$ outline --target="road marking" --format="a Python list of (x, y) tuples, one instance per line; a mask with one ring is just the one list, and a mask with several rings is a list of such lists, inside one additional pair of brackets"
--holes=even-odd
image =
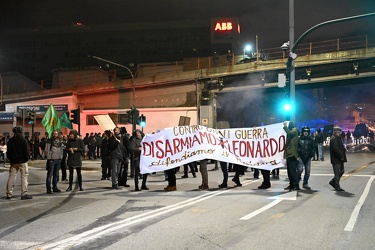
[(344, 180), (349, 177), (365, 168), (366, 168), (370, 165), (374, 163), (375, 163), (375, 161), (371, 161), (373, 162), (370, 162), (353, 170), (349, 172), (348, 173), (348, 174), (344, 176), (339, 180)]
[[(167, 213), (176, 210), (198, 203), (224, 193), (234, 190), (235, 189), (226, 189), (223, 190), (208, 192), (199, 196), (171, 205), (151, 211), (144, 213), (119, 221), (104, 225), (65, 239), (59, 241), (42, 246), (41, 249), (69, 249), (74, 246), (76, 246), (94, 239), (106, 234), (116, 231), (125, 227), (133, 225), (153, 218)], [(257, 181), (247, 181), (243, 182), (243, 187)]]
[(363, 205), (365, 201), (370, 190), (371, 184), (373, 181), (375, 177), (373, 176), (371, 176), (371, 177), (367, 183), (363, 193), (362, 194), (357, 204), (354, 209), (348, 222), (344, 230), (345, 231), (353, 231), (353, 229), (357, 220), (359, 212)]
[(297, 192), (288, 192), (283, 194), (267, 198), (270, 199), (275, 199), (271, 203), (247, 215), (240, 218), (240, 220), (248, 220), (271, 208), (278, 204), (279, 203), (284, 200), (297, 200)]

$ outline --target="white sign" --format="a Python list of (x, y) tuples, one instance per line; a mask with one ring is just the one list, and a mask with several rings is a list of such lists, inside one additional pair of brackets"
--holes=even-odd
[(181, 166), (190, 162), (206, 159), (212, 159), (241, 165), (254, 168), (269, 170), (275, 169), (283, 166), (282, 162), (284, 149), (286, 144), (286, 134), (281, 123), (260, 127), (229, 129), (212, 129), (201, 125), (189, 126), (182, 126), (167, 128), (156, 134), (148, 134), (143, 138), (140, 165), (141, 173), (148, 173), (161, 171)]
[(96, 115), (94, 117), (100, 126), (103, 131), (105, 130), (109, 130), (112, 131), (116, 126), (112, 120), (109, 115)]

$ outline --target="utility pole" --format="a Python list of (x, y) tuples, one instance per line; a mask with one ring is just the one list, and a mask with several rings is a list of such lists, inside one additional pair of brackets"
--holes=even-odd
[[(343, 18), (327, 21), (316, 25), (312, 27), (303, 33), (297, 40), (293, 45), (293, 40), (290, 40), (290, 51), (288, 57), (286, 69), (286, 95), (289, 96), (292, 107), (290, 113), (290, 120), (295, 122), (295, 82), (294, 61), (297, 56), (295, 53), (301, 41), (309, 34), (313, 31), (321, 27), (336, 23), (354, 20), (356, 19), (367, 18), (375, 15), (375, 12), (371, 13)], [(294, 33), (294, 9), (293, 13), (289, 13), (290, 17), (289, 22), (290, 20), (289, 35), (291, 35), (292, 29)], [(291, 12), (294, 7), (294, 0), (289, 0), (289, 11)], [(293, 34), (291, 38), (294, 40), (294, 34)]]

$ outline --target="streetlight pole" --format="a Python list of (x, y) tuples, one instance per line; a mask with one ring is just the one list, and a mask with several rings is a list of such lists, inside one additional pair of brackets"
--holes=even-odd
[[(297, 50), (298, 46), (303, 39), (309, 34), (313, 31), (321, 27), (336, 23), (347, 21), (355, 20), (356, 19), (367, 18), (375, 15), (375, 12), (371, 13), (365, 14), (360, 15), (347, 17), (328, 21), (318, 24), (312, 27), (303, 33), (297, 40), (293, 45), (292, 40), (289, 41), (291, 47), (287, 62), (286, 71), (286, 94), (291, 102), (292, 106), (290, 113), (290, 120), (295, 122), (295, 79), (294, 64), (294, 60), (296, 57), (295, 51)], [(294, 17), (294, 13), (290, 13), (290, 16), (293, 16), (290, 20), (290, 22), (293, 21), (293, 24), (290, 23), (290, 27), (289, 31), (294, 30)], [(289, 4), (290, 12), (294, 5), (294, 0), (289, 0), (290, 6)], [(289, 37), (294, 39), (294, 35), (291, 37)]]
[(123, 65), (119, 64), (115, 62), (104, 59), (97, 56), (90, 55), (87, 57), (91, 57), (108, 63), (124, 68), (129, 72), (132, 78), (132, 83), (133, 95), (132, 106), (135, 107), (135, 81), (134, 76), (131, 70), (127, 67)]

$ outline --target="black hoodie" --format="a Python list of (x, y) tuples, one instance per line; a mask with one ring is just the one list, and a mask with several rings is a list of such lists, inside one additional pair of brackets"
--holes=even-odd
[(23, 134), (15, 133), (13, 137), (9, 139), (8, 143), (7, 144), (7, 157), (9, 158), (10, 162), (11, 165), (18, 164), (22, 164), (28, 162), (29, 158), (29, 146), (27, 140), (21, 135)]

